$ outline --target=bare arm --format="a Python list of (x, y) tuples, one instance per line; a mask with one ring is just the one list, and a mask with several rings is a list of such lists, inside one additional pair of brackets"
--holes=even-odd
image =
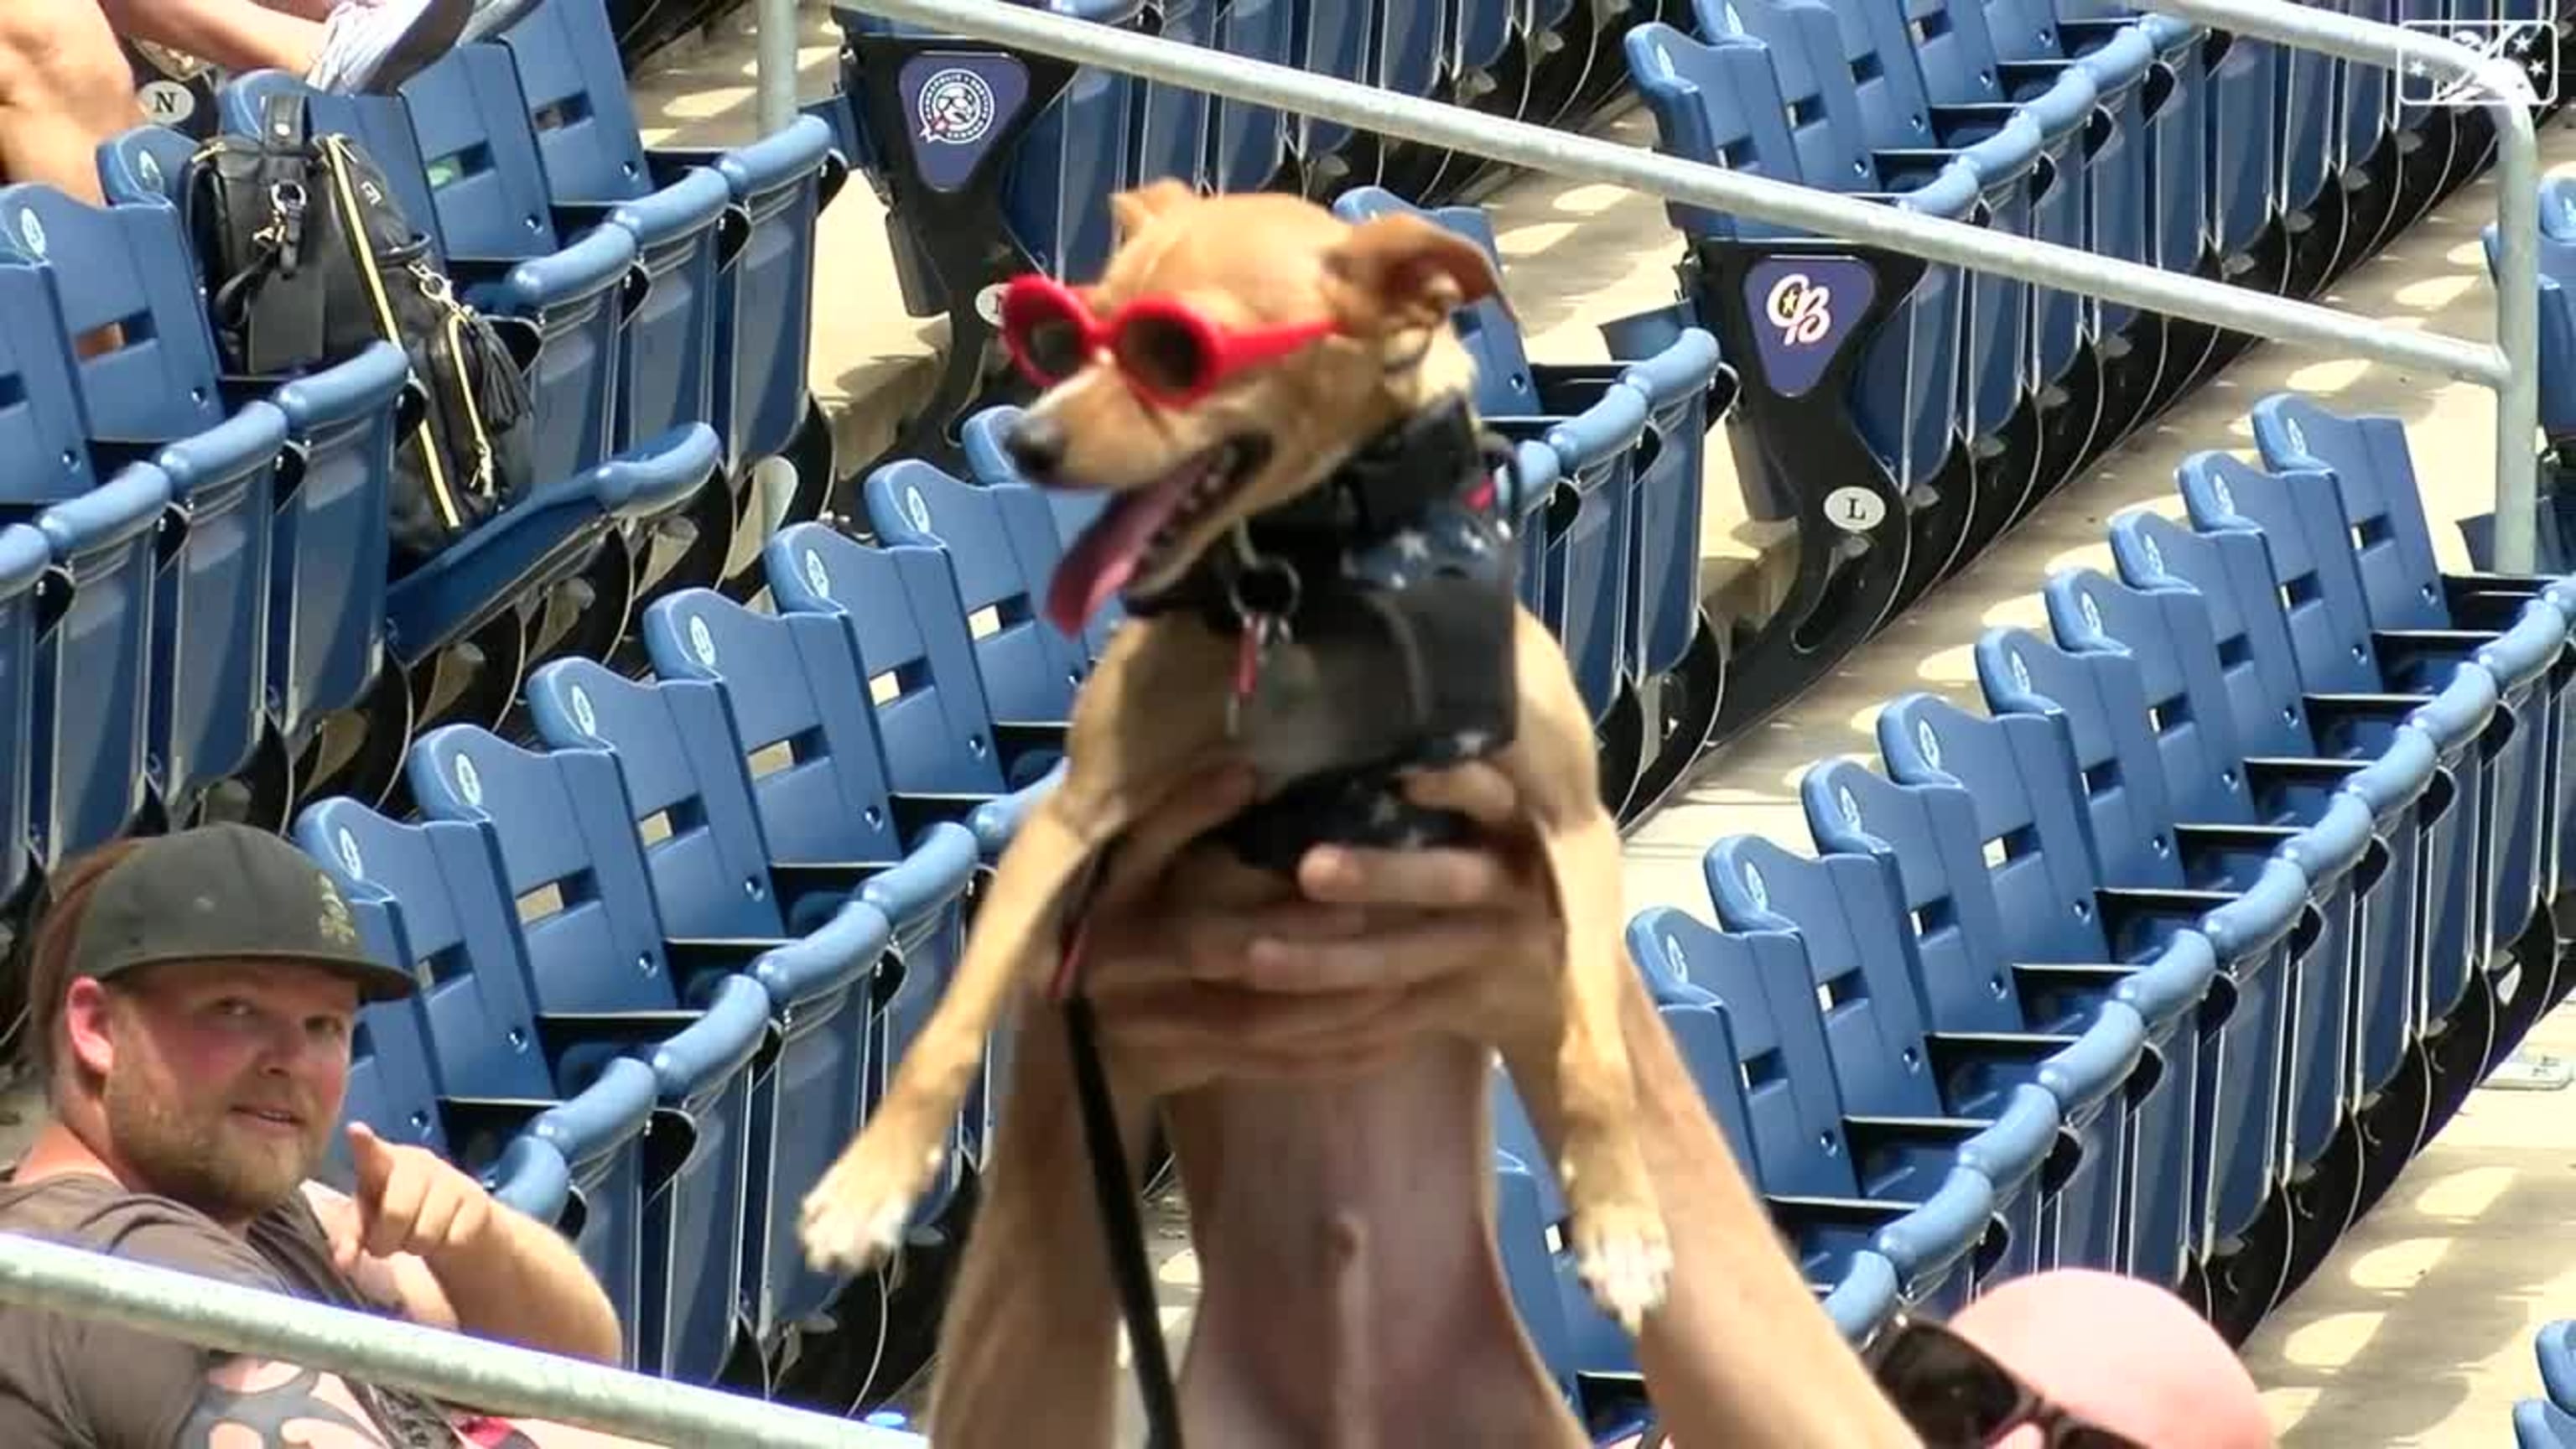
[(459, 1250), (426, 1261), (463, 1332), (614, 1366), (623, 1359), (623, 1340), (614, 1309), (604, 1290), (568, 1241), (553, 1229), (495, 1201), (491, 1229), (468, 1250)]
[(495, 1200), (473, 1179), (425, 1148), (385, 1143), (360, 1124), (348, 1128), (359, 1190), (353, 1198), (308, 1185), (341, 1267), (363, 1291), (414, 1321), (557, 1354), (613, 1364), (622, 1361), (622, 1333), (608, 1296), (568, 1241), (553, 1229)]

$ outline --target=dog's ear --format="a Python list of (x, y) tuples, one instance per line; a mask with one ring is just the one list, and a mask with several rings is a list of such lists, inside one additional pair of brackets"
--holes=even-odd
[(1470, 239), (1422, 216), (1399, 212), (1376, 216), (1353, 227), (1346, 239), (1324, 258), (1329, 301), (1347, 328), (1362, 334), (1428, 327), (1440, 323), (1458, 308), (1501, 295), (1500, 277), (1485, 250)]
[(1167, 177), (1158, 179), (1140, 188), (1113, 194), (1110, 200), (1113, 222), (1117, 233), (1122, 239), (1132, 237), (1154, 219), (1200, 199), (1196, 190), (1186, 182)]

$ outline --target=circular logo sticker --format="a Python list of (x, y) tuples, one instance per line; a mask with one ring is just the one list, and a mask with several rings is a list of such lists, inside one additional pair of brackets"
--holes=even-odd
[(2302, 427), (2295, 419), (2283, 418), (2283, 431), (2292, 448), (2301, 453), (2309, 451)]
[(483, 792), (478, 771), (469, 756), (461, 752), (454, 757), (453, 775), (459, 793), (468, 805), (479, 807), (483, 799)]
[(365, 879), (365, 874), (361, 854), (353, 834), (344, 826), (337, 834), (336, 847), (340, 861), (352, 879)]
[(2010, 673), (2017, 689), (2025, 693), (2032, 691), (2032, 678), (2024, 656), (2017, 650), (2009, 655)]
[(702, 665), (713, 669), (717, 661), (716, 647), (702, 616), (693, 615), (690, 620), (690, 636), (693, 653)]
[(1743, 877), (1748, 894), (1757, 908), (1767, 910), (1769, 905), (1767, 884), (1758, 869), (1748, 862), (1743, 869)]
[(952, 67), (934, 73), (922, 87), (917, 105), (917, 117), (925, 142), (966, 147), (982, 140), (991, 131), (999, 106), (990, 84), (972, 68)]
[(1835, 527), (1849, 533), (1866, 533), (1875, 530), (1885, 519), (1888, 510), (1882, 497), (1873, 490), (1856, 486), (1845, 486), (1831, 490), (1824, 499), (1825, 518)]
[(2081, 592), (2079, 596), (2080, 611), (2088, 628), (2097, 633), (2103, 632), (2103, 621), (2097, 601), (2089, 592)]
[(981, 289), (976, 296), (975, 303), (977, 312), (986, 323), (998, 327), (1001, 320), (1002, 300), (1008, 284), (996, 283)]
[[(180, 125), (192, 118), (197, 108), (196, 96), (185, 84), (165, 79), (157, 79), (145, 83), (137, 89), (137, 99), (141, 108), (155, 123), (163, 125)], [(148, 184), (158, 187), (161, 183), (157, 176), (146, 173), (146, 167), (156, 173), (159, 167), (147, 153), (137, 168)]]
[(905, 515), (915, 529), (927, 534), (931, 531), (931, 517), (925, 498), (917, 487), (907, 487), (905, 497)]
[(830, 578), (818, 551), (808, 549), (803, 556), (805, 579), (809, 587), (818, 598), (829, 600), (832, 596)]
[(2231, 489), (2224, 478), (2213, 475), (2211, 482), (2213, 496), (2220, 508), (2232, 513), (2235, 509)]
[(2150, 568), (2159, 573), (2165, 572), (2165, 565), (2160, 547), (2151, 534), (2140, 533), (2145, 558)]
[(1942, 756), (1938, 740), (1927, 721), (1918, 721), (1916, 736), (1919, 751), (1928, 765), (1936, 769), (1941, 768)]
[(1676, 938), (1668, 935), (1663, 940), (1665, 961), (1668, 969), (1677, 980), (1687, 983), (1690, 979), (1685, 952)]
[(571, 710), (577, 727), (586, 734), (597, 735), (597, 726), (594, 708), (587, 691), (577, 686), (570, 691)]
[(19, 216), (18, 233), (30, 253), (39, 258), (46, 257), (48, 250), (47, 233), (39, 217), (33, 211), (22, 211)]
[(1856, 798), (1848, 786), (1844, 786), (1837, 789), (1837, 806), (1846, 826), (1856, 830), (1862, 828), (1862, 816)]

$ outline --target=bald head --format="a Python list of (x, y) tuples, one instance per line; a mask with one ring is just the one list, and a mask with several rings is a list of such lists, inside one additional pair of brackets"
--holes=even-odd
[[(2275, 1441), (2255, 1383), (2223, 1339), (2178, 1297), (2142, 1280), (2092, 1270), (2064, 1269), (2007, 1281), (1970, 1304), (1950, 1321), (1950, 1327), (2007, 1364), (2049, 1399), (2103, 1426), (2156, 1449), (2271, 1449)], [(2036, 1436), (2027, 1430), (2004, 1443), (2010, 1449)]]

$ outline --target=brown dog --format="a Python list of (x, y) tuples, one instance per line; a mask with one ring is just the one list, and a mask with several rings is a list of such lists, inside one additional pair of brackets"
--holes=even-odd
[[(1561, 649), (1525, 611), (1515, 618), (1517, 729), (1493, 762), (1516, 783), (1565, 927), (1548, 1031), (1527, 1041), (1428, 1040), (1402, 1063), (1362, 1080), (1321, 1086), (1223, 1083), (1164, 1104), (1204, 1273), (1204, 1296), (1181, 1391), (1192, 1449), (1569, 1446), (1585, 1443), (1513, 1317), (1493, 1247), (1487, 1049), (1498, 1049), (1557, 1160), (1580, 1274), (1603, 1309), (1631, 1329), (1662, 1301), (1672, 1254), (1634, 1129), (1635, 1096), (1621, 1031), (1621, 846), (1599, 798), (1592, 726)], [(1399, 215), (1351, 226), (1306, 201), (1267, 193), (1204, 199), (1173, 182), (1114, 198), (1121, 245), (1086, 302), (1102, 318), (1142, 299), (1178, 300), (1213, 324), (1241, 367), (1220, 385), (1178, 396), (1150, 385), (1155, 358), (1079, 357), (1028, 412), (1050, 483), (1120, 495), (1058, 568), (1053, 613), (1064, 623), (1118, 594), (1150, 599), (1249, 518), (1313, 491), (1371, 437), (1471, 390), (1474, 366), (1449, 327), (1452, 312), (1499, 289), (1482, 249), (1430, 222)], [(1185, 611), (1129, 620), (1075, 703), (1065, 778), (1031, 814), (996, 867), (958, 971), (866, 1127), (804, 1203), (803, 1240), (817, 1265), (854, 1271), (893, 1250), (1004, 1012), (1049, 982), (1089, 867), (1179, 782), (1228, 759), (1250, 759), (1267, 790), (1317, 764), (1313, 716), (1244, 739), (1228, 706), (1241, 643)], [(1052, 1217), (1082, 1221), (1101, 1257), (1069, 1113), (1037, 1113), (1023, 1097), (1069, 1093), (1060, 1047), (1017, 1051), (976, 1232), (943, 1325), (931, 1430), (942, 1449), (1107, 1444), (1112, 1304), (1104, 1286), (1086, 1315), (1100, 1336), (1079, 1351), (1006, 1352), (1003, 1320), (1046, 1295), (1106, 1284), (1102, 1271), (1008, 1235)], [(1264, 669), (1305, 675), (1309, 695), (1360, 700), (1330, 659), (1303, 658), (1291, 640)], [(1118, 1115), (1132, 1151), (1154, 1104), (1120, 1101)]]

